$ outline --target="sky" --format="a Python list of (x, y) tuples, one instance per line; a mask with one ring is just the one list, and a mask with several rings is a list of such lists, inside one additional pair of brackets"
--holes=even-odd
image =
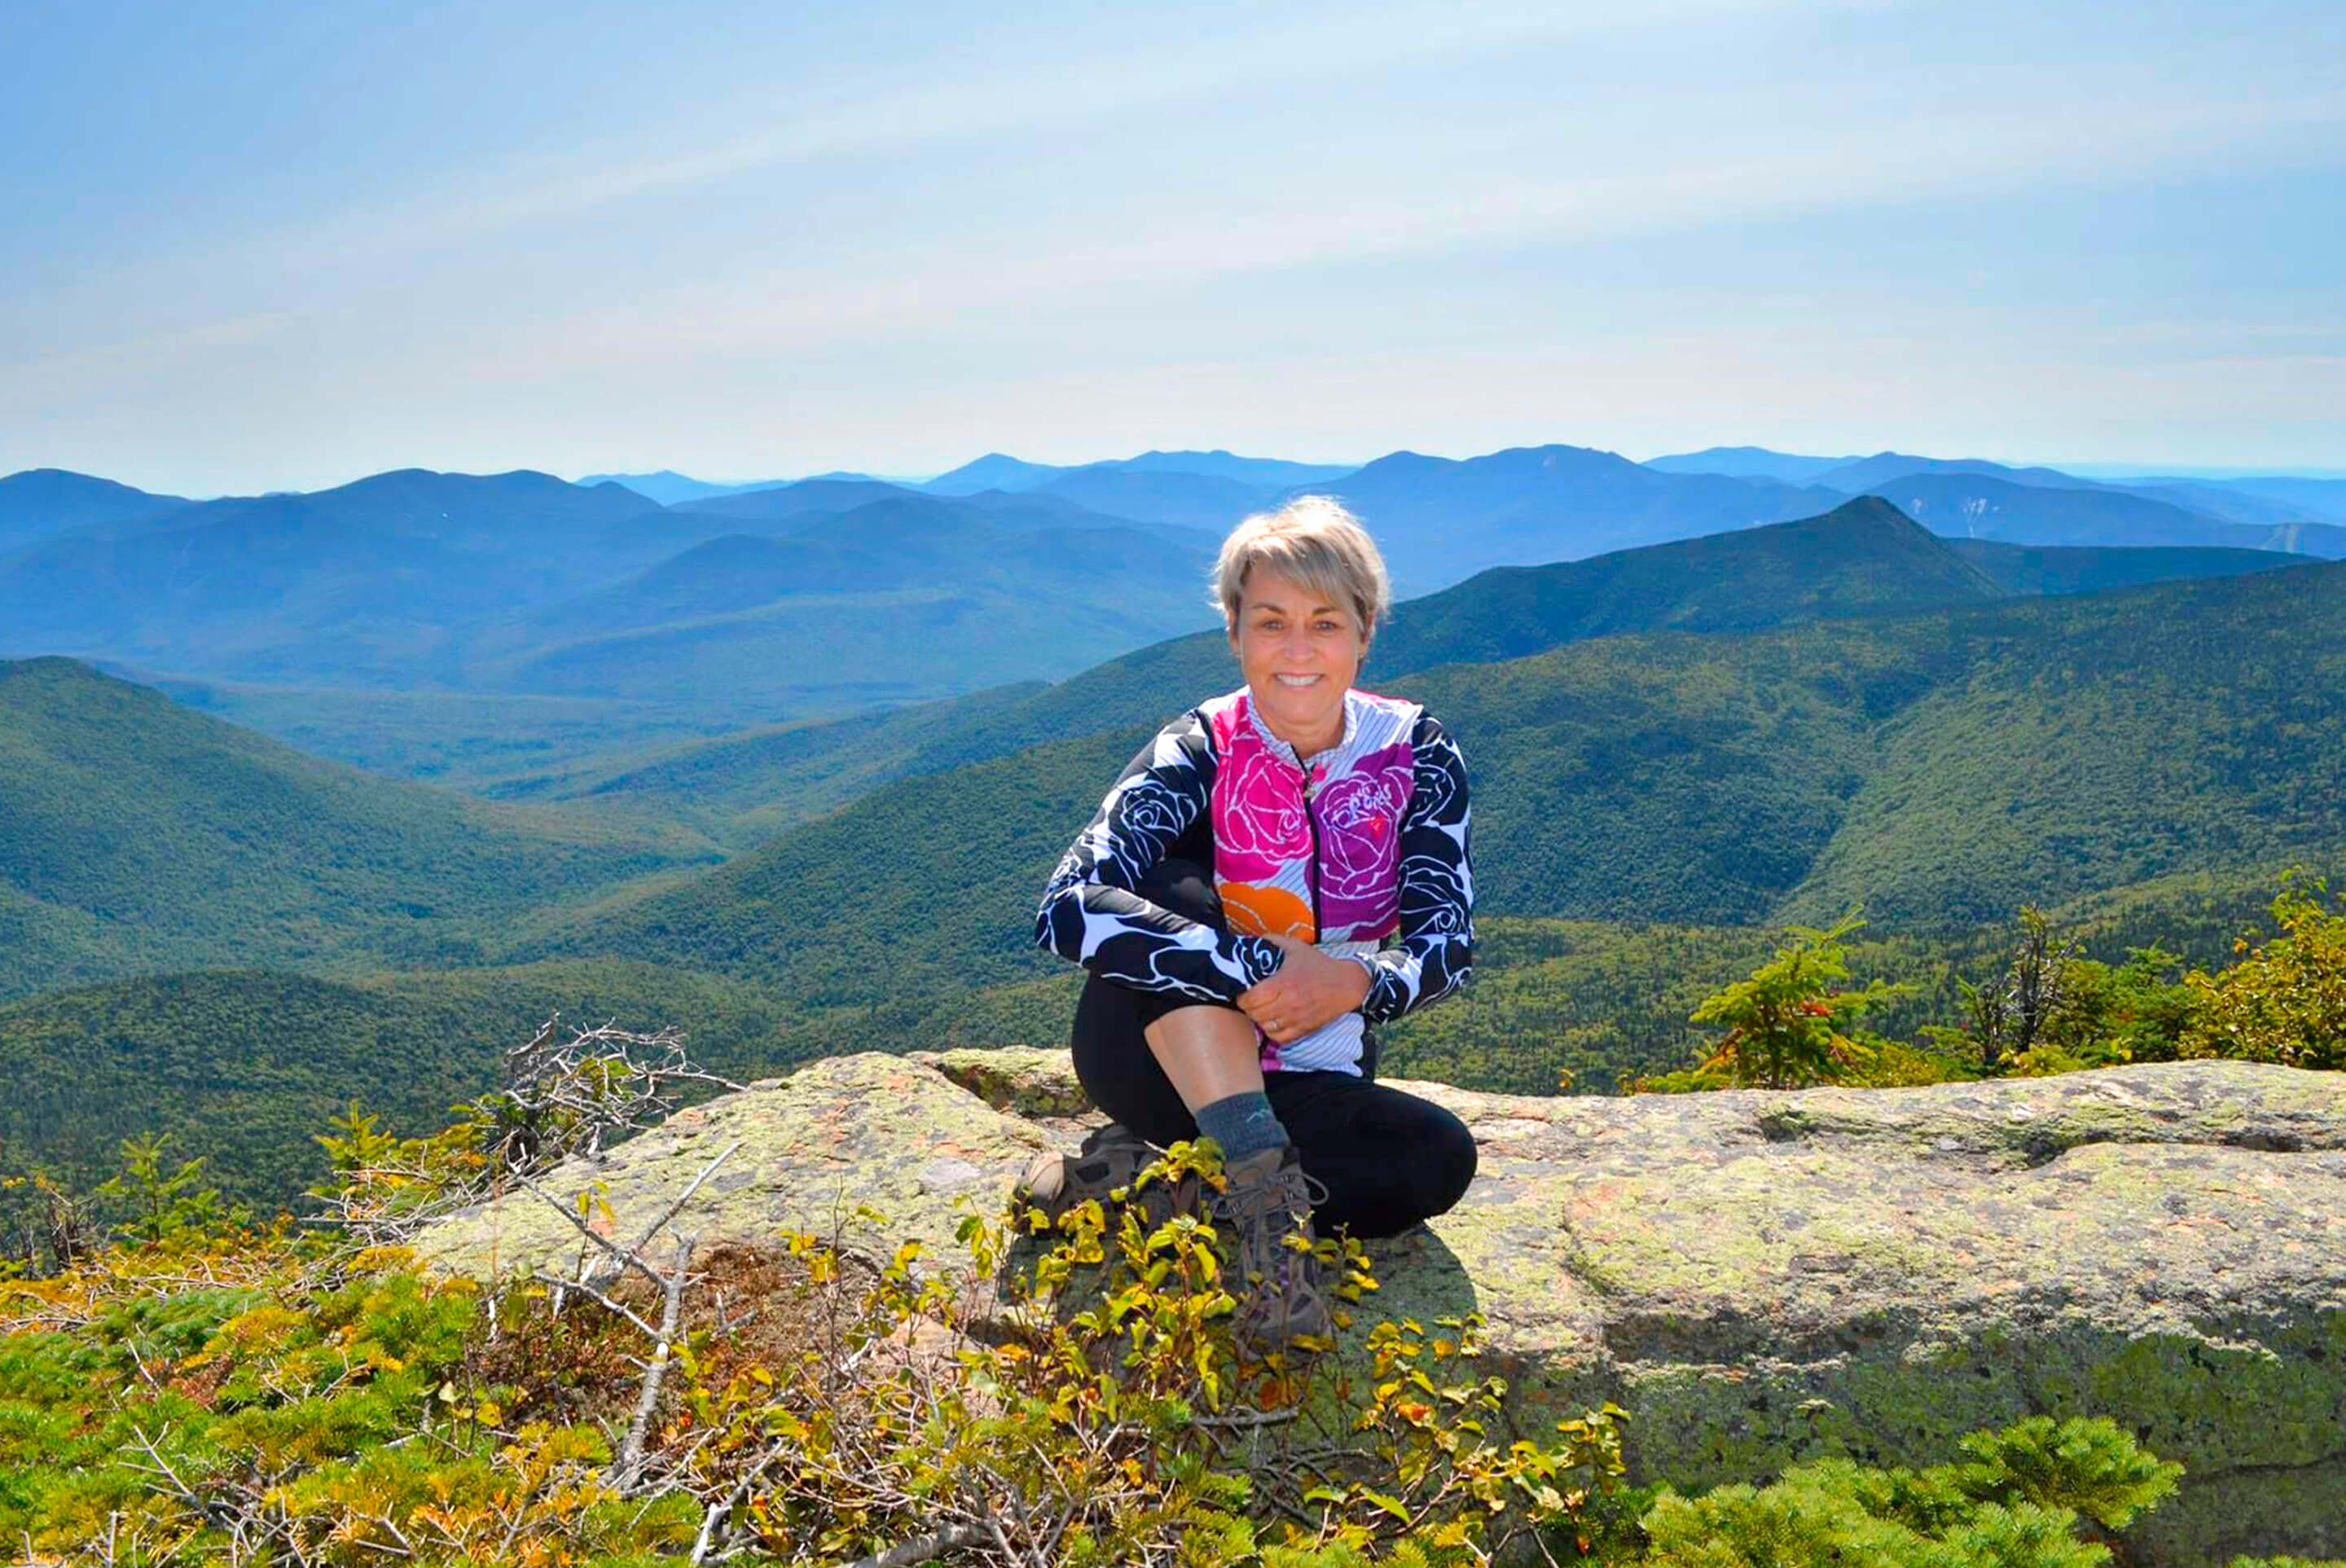
[(1182, 446), (1345, 463), (1402, 448), (1453, 456), (1555, 441), (1647, 456), (1719, 444), (2207, 469), (2346, 471), (2346, 8), (2332, 0), (2127, 5), (1637, 0), (1628, 4), (290, 4), (10, 0), (0, 25), (0, 472), (57, 465), (188, 495), (321, 487), (392, 467), (682, 472), (730, 482), (826, 471), (932, 473), (992, 450), (1060, 463)]

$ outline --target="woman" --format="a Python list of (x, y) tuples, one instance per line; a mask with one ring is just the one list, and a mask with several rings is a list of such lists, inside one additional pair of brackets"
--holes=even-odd
[(1074, 1065), (1088, 1096), (1114, 1120), (1073, 1156), (1044, 1156), (1022, 1178), (1019, 1196), (1054, 1216), (1127, 1181), (1161, 1145), (1207, 1135), (1221, 1145), (1228, 1181), (1215, 1212), (1236, 1229), (1244, 1270), (1261, 1283), (1239, 1309), (1240, 1337), (1265, 1348), (1329, 1328), (1328, 1306), (1311, 1254), (1285, 1241), (1341, 1224), (1362, 1237), (1394, 1235), (1456, 1203), (1476, 1168), (1472, 1135), (1441, 1106), (1374, 1083), (1371, 1028), (1451, 993), (1469, 973), (1472, 941), (1467, 780), (1457, 748), (1418, 704), (1354, 690), (1352, 682), (1390, 601), (1385, 567), (1366, 531), (1335, 501), (1315, 495), (1243, 521), (1223, 543), (1212, 582), (1246, 684), (1168, 723), (1127, 766), (1051, 878), (1037, 917), (1037, 942), (1089, 970), (1073, 1032)]

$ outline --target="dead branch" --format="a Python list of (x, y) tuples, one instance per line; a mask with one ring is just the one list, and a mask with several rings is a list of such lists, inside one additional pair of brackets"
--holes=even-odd
[(980, 1543), (987, 1538), (991, 1519), (982, 1523), (955, 1523), (909, 1540), (852, 1563), (848, 1568), (910, 1568), (933, 1560), (948, 1552)]

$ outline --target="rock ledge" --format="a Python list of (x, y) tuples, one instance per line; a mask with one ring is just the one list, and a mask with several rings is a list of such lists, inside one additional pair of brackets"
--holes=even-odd
[[(2197, 1568), (2243, 1553), (2346, 1553), (2346, 1076), (2244, 1063), (2147, 1064), (2039, 1079), (1907, 1088), (1536, 1099), (1402, 1084), (1454, 1111), (1475, 1131), (1481, 1171), (1460, 1207), (1411, 1236), (1374, 1244), (1381, 1312), (1421, 1319), (1478, 1308), (1527, 1427), (1608, 1397), (1627, 1409), (1633, 1474), (1692, 1486), (1764, 1478), (1819, 1453), (1919, 1465), (1952, 1457), (1956, 1435), (2032, 1413), (2110, 1415), (2188, 1471), (2183, 1490), (2127, 1535), (2139, 1563)], [(559, 1196), (600, 1181), (623, 1228), (646, 1227), (718, 1149), (744, 1141), (679, 1219), (709, 1241), (830, 1228), (865, 1204), (940, 1260), (964, 1257), (952, 1233), (966, 1202), (992, 1213), (1035, 1150), (1067, 1144), (1086, 1112), (1064, 1054), (1025, 1050), (836, 1057), (686, 1111), (589, 1166), (575, 1161), (548, 1178)], [(560, 1218), (525, 1195), (453, 1219), (424, 1237), (421, 1250), (440, 1268), (482, 1274), (575, 1261), (577, 1240)]]

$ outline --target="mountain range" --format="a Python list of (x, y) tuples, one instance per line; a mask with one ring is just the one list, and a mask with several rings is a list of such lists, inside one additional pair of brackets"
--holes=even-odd
[(57, 653), (106, 659), (159, 675), (298, 687), (625, 697), (636, 691), (735, 722), (953, 693), (1012, 678), (1066, 675), (1108, 654), (1208, 620), (1200, 582), (1215, 537), (1097, 514), (1067, 501), (930, 497), (875, 482), (822, 481), (660, 509), (621, 484), (572, 485), (540, 473), (470, 476), (402, 470), (325, 492), (174, 504), (118, 494), (110, 509), (50, 513), (45, 535), (0, 557), (0, 656)]
[[(99, 1157), (124, 1131), (168, 1120), (198, 1152), (247, 1159), (237, 1128), (313, 1121), (387, 1052), (413, 1065), (380, 1091), (418, 1118), (482, 1082), (528, 1013), (562, 1005), (685, 1025), (745, 1074), (823, 1050), (1043, 1035), (1064, 1025), (1071, 971), (1032, 950), (1026, 929), (1040, 883), (1125, 758), (1177, 707), (1238, 684), (1227, 643), (1212, 630), (1138, 647), (1054, 685), (1027, 682), (827, 723), (797, 722), (572, 764), (497, 802), (378, 777), (311, 757), (67, 659), (0, 663), (0, 1054), (38, 1099), (0, 1107), (0, 1139)], [(1476, 791), (1476, 878), (1500, 952), (1531, 955), (1681, 921), (1723, 932), (1718, 952), (1745, 954), (1754, 921), (1830, 919), (1861, 900), (1895, 958), (1947, 992), (1946, 960), (2025, 899), (2074, 909), (2116, 900), (2127, 940), (2164, 938), (2190, 899), (2226, 911), (2290, 860), (2335, 869), (2346, 851), (2346, 714), (2331, 696), (2346, 656), (2346, 567), (2266, 552), (2035, 545), (1937, 538), (1877, 496), (1856, 495), (1817, 515), (1568, 561), (1498, 568), (1400, 605), (1372, 649), (1362, 684), (1424, 700), (1461, 740)], [(666, 594), (761, 593), (761, 562), (823, 600), (872, 560), (954, 545), (919, 530), (983, 515), (927, 507), (846, 526), (719, 536), (704, 580), (670, 581), (665, 555), (595, 619), (672, 628)], [(1484, 1062), (1511, 1026), (1470, 995), (1441, 1020), (1444, 1062)], [(1037, 524), (968, 543), (972, 573), (1050, 535)]]
[(1588, 448), (1548, 444), (1460, 460), (1397, 452), (1354, 469), (1209, 452), (1163, 452), (1067, 467), (993, 454), (916, 487), (851, 473), (760, 485), (717, 486), (678, 474), (626, 476), (678, 497), (666, 506), (622, 482), (572, 485), (540, 473), (465, 476), (403, 469), (321, 492), (191, 501), (48, 469), (0, 479), (0, 657), (63, 653), (160, 683), (217, 712), (349, 759), (505, 791), (609, 774), (598, 760), (687, 735), (757, 730), (1033, 679), (1059, 680), (1124, 651), (1212, 621), (1198, 581), (1223, 528), (1247, 512), (1311, 490), (1343, 495), (1383, 542), (1402, 598), (1438, 592), (1491, 566), (1533, 567), (1824, 514), (1851, 493), (1882, 495), (1938, 533), (2043, 547), (2149, 544), (2346, 556), (2346, 524), (2325, 520), (2346, 482), (2285, 479), (2108, 484), (2052, 471), (1884, 452), (1862, 460), (1724, 447), (1639, 463)]
[[(1465, 748), (1476, 791), (1477, 881), (1492, 912), (1622, 921), (1828, 921), (1855, 902), (1897, 930), (1950, 930), (2009, 917), (2011, 910), (2187, 874), (2253, 875), (2296, 859), (2332, 864), (2346, 849), (2346, 718), (2321, 673), (2346, 657), (2346, 564), (2304, 566), (2055, 598), (1998, 599), (1733, 631), (1642, 631), (1569, 642), (1524, 657), (1430, 667), (1376, 684), (1428, 703)], [(1052, 974), (1016, 919), (1119, 765), (1175, 706), (1236, 684), (1187, 643), (1144, 657), (1145, 682), (1104, 668), (973, 728), (966, 744), (981, 752), (1022, 731), (1036, 742), (887, 784), (680, 887), (619, 898), (551, 928), (515, 956), (619, 954), (729, 974), (831, 1007)]]
[[(465, 953), (476, 961), (620, 952), (709, 968), (704, 944), (662, 945), (747, 868), (782, 856), (787, 888), (815, 889), (830, 879), (911, 877), (1025, 875), (1120, 759), (1183, 693), (1190, 701), (1235, 683), (1225, 641), (1212, 632), (1142, 647), (1053, 687), (1023, 686), (858, 719), (722, 737), (538, 793), (531, 805), (473, 801), (318, 761), (65, 660), (5, 665), (7, 771), (0, 803), (17, 828), (2, 876), (25, 964), (17, 991), (175, 962)], [(1443, 694), (1438, 711), (1474, 714), (1475, 774), (1495, 788), (1486, 828), (1508, 851), (1489, 883), (1520, 913), (1748, 920), (1825, 899), (1833, 866), (1872, 862), (1834, 835), (1864, 817), (1863, 782), (1906, 747), (1940, 744), (1919, 718), (1952, 703), (1958, 728), (1979, 720), (1988, 671), (2041, 708), (2027, 671), (2109, 667), (2137, 681), (2228, 636), (2260, 672), (2257, 702), (2229, 714), (2175, 673), (2168, 706), (2189, 705), (2196, 735), (2262, 725), (2296, 768), (2329, 722), (2288, 694), (2323, 686), (2298, 667), (2324, 657), (2346, 567), (2265, 566), (2252, 553), (1987, 551), (1935, 538), (1876, 498), (1859, 497), (1821, 516), (1543, 567), (1500, 569), (1396, 608), (1362, 678), (1379, 689)], [(1946, 888), (1914, 889), (1894, 878), (1858, 890), (1912, 921), (1946, 909), (1969, 921), (2006, 897), (2029, 857), (2016, 850)], [(1995, 795), (2015, 785), (1991, 749), (1931, 773)], [(1748, 829), (1774, 814), (1791, 834), (1781, 869), (1757, 871)], [(2278, 602), (2310, 606), (2300, 648), (2258, 644)], [(1553, 826), (1568, 820), (1611, 846), (1586, 868), (1555, 847)], [(841, 883), (822, 919), (853, 923), (887, 901)], [(2111, 885), (2214, 861), (2195, 852), (2127, 865)], [(2138, 720), (2106, 717), (2086, 741), (2124, 750)], [(2248, 574), (2116, 591), (2105, 585), (2188, 571)], [(732, 864), (663, 893), (663, 880), (730, 853)], [(536, 943), (500, 947), (527, 911), (546, 925)], [(2131, 637), (2145, 647), (2098, 656), (2091, 644)], [(342, 911), (340, 925), (299, 912), (315, 904)], [(719, 580), (751, 575), (750, 565), (717, 561)], [(2073, 596), (2014, 600), (2014, 585)], [(2057, 892), (2086, 891), (2096, 879), (2071, 874)], [(746, 539), (751, 552), (804, 545)]]

